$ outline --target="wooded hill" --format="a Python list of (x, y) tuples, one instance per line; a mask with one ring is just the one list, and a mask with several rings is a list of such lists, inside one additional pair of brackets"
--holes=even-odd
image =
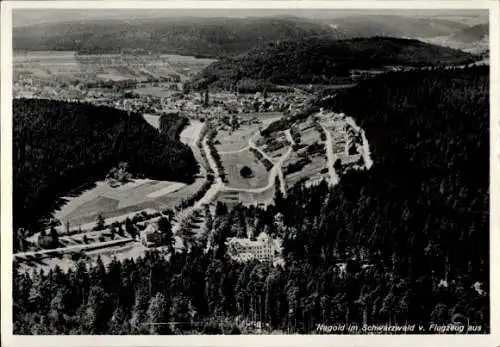
[(155, 179), (190, 182), (197, 171), (197, 164), (189, 147), (151, 127), (139, 114), (125, 112), (113, 108), (92, 106), (90, 104), (31, 99), (15, 99), (13, 106), (13, 203), (14, 227), (36, 227), (41, 218), (47, 216), (57, 204), (60, 196), (95, 179), (104, 179), (106, 173), (120, 161), (128, 162), (132, 175), (143, 176)]
[[(284, 199), (278, 192), (275, 205), (263, 210), (239, 206), (229, 211), (220, 203), (207, 225), (213, 232), (214, 252), (204, 252), (205, 244), (186, 238), (192, 244), (191, 253), (175, 254), (169, 260), (152, 253), (144, 258), (111, 263), (107, 269), (101, 262), (87, 270), (85, 260), (79, 262), (75, 270), (65, 275), (59, 268), (46, 274), (20, 274), (15, 264), (13, 274), (14, 332), (20, 334), (183, 334), (201, 332), (209, 334), (234, 334), (252, 332), (252, 327), (241, 323), (243, 319), (261, 323), (265, 331), (316, 333), (316, 324), (353, 324), (424, 325), (460, 322), (481, 326), (481, 334), (489, 332), (490, 311), (489, 305), (489, 78), (488, 67), (463, 70), (392, 73), (366, 81), (342, 95), (321, 105), (351, 116), (365, 129), (375, 163), (368, 172), (349, 172), (331, 191), (325, 184), (311, 188), (295, 187)], [(284, 266), (271, 267), (264, 263), (235, 264), (226, 257), (224, 241), (229, 237), (246, 235), (247, 227), (284, 237)], [(148, 325), (144, 322), (181, 322), (176, 325)], [(282, 213), (282, 225), (274, 222), (277, 212)]]
[(313, 19), (303, 17), (285, 16), (234, 18), (202, 18), (191, 17), (144, 19), (127, 18), (123, 20), (95, 20), (85, 19), (79, 21), (41, 24), (25, 27), (15, 27), (13, 31), (13, 46), (15, 50), (66, 50), (92, 54), (105, 53), (118, 53), (123, 50), (146, 51), (201, 56), (214, 58), (238, 54), (268, 42), (291, 40), (323, 35), (336, 39), (346, 39), (358, 37), (387, 36), (411, 38), (445, 36), (468, 27), (464, 23), (434, 18), (415, 18), (386, 15), (368, 15), (366, 16), (349, 16), (331, 19), (324, 17)]
[(304, 39), (284, 41), (276, 43), (270, 43), (264, 47), (259, 47), (240, 55), (215, 62), (208, 66), (192, 83), (194, 87), (202, 87), (207, 84), (226, 89), (230, 88), (249, 80), (267, 82), (278, 84), (329, 84), (350, 79), (352, 69), (370, 69), (381, 68), (385, 66), (403, 66), (412, 67), (438, 65), (446, 65), (473, 61), (473, 57), (461, 51), (429, 44), (417, 40), (382, 37), (360, 38), (345, 40), (337, 40), (327, 37), (312, 37)]
[(169, 18), (165, 19), (118, 21), (88, 21), (38, 25), (30, 27), (16, 28), (13, 33), (13, 44), (15, 50), (65, 50), (76, 51), (83, 54), (118, 53), (125, 51), (146, 51), (214, 58), (241, 53), (265, 42), (278, 40), (293, 39), (319, 35), (331, 35), (333, 30), (326, 25), (315, 23), (306, 19), (292, 18)]
[(489, 24), (479, 24), (472, 27), (467, 28), (457, 32), (451, 35), (452, 39), (462, 43), (473, 43), (481, 40), (484, 38), (489, 36)]

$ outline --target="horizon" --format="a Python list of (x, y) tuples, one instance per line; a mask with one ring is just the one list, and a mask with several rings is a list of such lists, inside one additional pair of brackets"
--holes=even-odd
[(174, 18), (240, 18), (279, 17), (294, 17), (306, 19), (319, 19), (324, 20), (355, 16), (386, 16), (390, 15), (402, 17), (425, 18), (432, 18), (465, 22), (470, 26), (489, 22), (489, 15), (488, 10), (408, 10), (392, 9), (388, 10), (372, 9), (363, 10), (351, 9), (304, 10), (288, 9), (284, 10), (280, 9), (271, 10), (267, 9), (224, 9), (220, 10), (206, 9), (193, 10), (189, 9), (128, 9), (114, 10), (106, 9), (100, 10), (46, 9), (36, 10), (14, 9), (13, 14), (13, 27), (29, 27), (39, 25), (78, 22), (85, 22), (105, 20), (152, 20)]

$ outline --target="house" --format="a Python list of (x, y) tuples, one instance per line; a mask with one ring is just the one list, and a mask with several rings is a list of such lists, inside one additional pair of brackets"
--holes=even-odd
[(260, 261), (272, 261), (274, 256), (274, 247), (273, 240), (265, 233), (261, 233), (255, 241), (245, 238), (231, 238), (226, 242), (228, 255), (234, 260), (243, 262), (256, 259)]
[(161, 235), (160, 231), (159, 231), (156, 223), (149, 223), (145, 229), (140, 233), (140, 243), (147, 247), (155, 247), (161, 245)]

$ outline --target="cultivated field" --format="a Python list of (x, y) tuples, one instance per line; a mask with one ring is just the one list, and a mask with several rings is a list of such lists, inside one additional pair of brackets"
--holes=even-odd
[[(245, 150), (237, 153), (227, 154), (221, 154), (222, 161), (228, 180), (227, 186), (234, 188), (258, 188), (266, 186), (268, 183), (268, 172), (262, 163), (257, 159), (253, 153), (248, 150)], [(243, 178), (240, 173), (240, 171), (244, 166), (248, 166), (252, 171), (253, 175), (249, 178)]]
[(159, 210), (167, 208), (172, 209), (184, 199), (188, 198), (202, 186), (204, 179), (200, 178), (190, 185), (174, 182), (146, 180), (137, 180), (115, 188), (102, 181), (98, 182), (94, 188), (86, 191), (79, 196), (67, 198), (68, 202), (59, 210), (55, 214), (55, 218), (59, 219), (64, 225), (69, 222), (71, 227), (76, 227), (83, 224), (96, 221), (98, 215), (102, 214), (105, 218), (114, 217), (147, 209), (154, 209)]
[(169, 97), (169, 96), (176, 91), (174, 91), (166, 87), (156, 86), (143, 86), (133, 89), (134, 93), (142, 96), (146, 96), (148, 95), (162, 98)]
[[(177, 75), (182, 79), (195, 74), (214, 61), (210, 59), (200, 59), (188, 56), (170, 55), (145, 55), (130, 54), (78, 55), (74, 52), (63, 52), (43, 51), (41, 52), (15, 52), (13, 58), (14, 81), (18, 81), (21, 77), (37, 80), (42, 80), (72, 83), (79, 82), (84, 83), (102, 81), (115, 81), (132, 80), (138, 82), (145, 82), (152, 79), (167, 78)], [(149, 88), (151, 89), (141, 91), (157, 93), (161, 91)]]

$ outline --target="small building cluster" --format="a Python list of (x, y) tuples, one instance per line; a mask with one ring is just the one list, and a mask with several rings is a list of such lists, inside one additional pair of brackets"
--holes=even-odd
[(161, 234), (156, 223), (149, 223), (144, 230), (141, 231), (140, 236), (140, 242), (146, 247), (156, 247), (161, 245)]

